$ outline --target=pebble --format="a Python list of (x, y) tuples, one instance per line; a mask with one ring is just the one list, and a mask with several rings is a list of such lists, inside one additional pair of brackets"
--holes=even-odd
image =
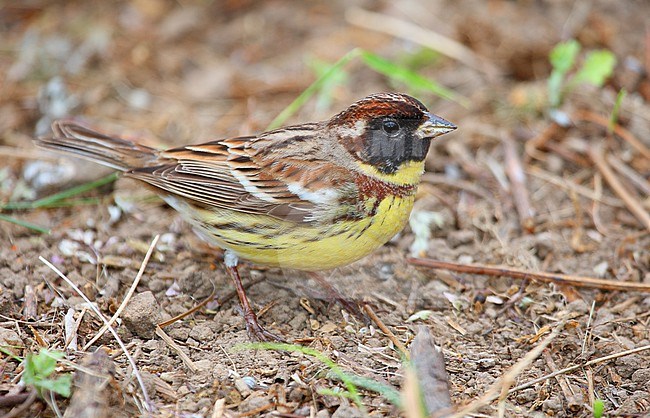
[(189, 337), (194, 338), (192, 339), (202, 342), (206, 342), (214, 340), (214, 333), (210, 327), (206, 324), (198, 324), (192, 328), (189, 333)]
[(201, 375), (207, 374), (212, 372), (213, 362), (207, 359), (203, 359), (203, 360), (194, 361), (193, 363), (196, 368), (196, 374)]
[(320, 410), (316, 413), (315, 418), (330, 418), (330, 414), (328, 410), (327, 409), (324, 409)]
[(346, 343), (346, 339), (341, 336), (335, 335), (330, 337), (329, 338), (329, 339), (333, 347), (337, 348), (344, 347)]
[(0, 328), (0, 346), (5, 347), (10, 351), (17, 355), (15, 351), (21, 349), (19, 348), (23, 346), (23, 342), (18, 334), (14, 330), (5, 328)]
[(270, 402), (268, 398), (263, 396), (252, 396), (248, 398), (241, 402), (239, 408), (239, 412), (243, 413), (247, 412), (252, 411), (265, 406), (269, 404)]
[(538, 395), (537, 391), (533, 388), (529, 388), (519, 392), (516, 397), (517, 402), (523, 404), (534, 401), (536, 398), (537, 400)]
[(251, 392), (251, 388), (248, 382), (243, 378), (239, 378), (234, 381), (235, 387), (242, 397), (246, 398)]
[(647, 369), (640, 369), (635, 371), (632, 375), (631, 380), (638, 385), (640, 385), (640, 389), (650, 390), (650, 369), (646, 368)]
[(544, 401), (543, 400), (542, 406), (542, 410), (547, 413), (549, 413), (549, 411), (559, 411), (563, 409), (563, 405), (561, 399), (557, 396), (551, 396), (551, 397)]
[(455, 248), (465, 244), (469, 244), (473, 242), (475, 237), (475, 233), (471, 230), (459, 230), (457, 231), (453, 231), (448, 234), (447, 239), (448, 244), (451, 248)]
[(176, 339), (183, 341), (187, 339), (190, 335), (191, 328), (177, 323), (171, 325), (165, 329), (167, 333), (171, 338)]
[(332, 414), (331, 418), (363, 418), (364, 416), (361, 411), (357, 408), (352, 406), (346, 405), (342, 405), (337, 408), (337, 410)]
[(163, 320), (161, 308), (151, 291), (147, 291), (134, 295), (127, 305), (122, 314), (122, 318), (127, 328), (132, 332), (142, 338), (149, 339), (153, 338), (155, 334), (155, 328), (157, 324)]

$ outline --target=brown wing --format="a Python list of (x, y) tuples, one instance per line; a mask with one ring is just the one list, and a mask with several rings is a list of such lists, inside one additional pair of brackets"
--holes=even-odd
[(179, 196), (204, 206), (210, 206), (244, 213), (268, 215), (297, 222), (322, 221), (340, 212), (339, 201), (357, 192), (353, 178), (347, 171), (329, 162), (315, 158), (313, 135), (317, 125), (307, 125), (301, 129), (272, 132), (261, 137), (242, 137), (210, 142), (203, 144), (183, 147), (161, 152), (160, 159), (173, 162), (154, 167), (137, 168), (127, 172), (128, 176), (141, 180), (157, 188)]

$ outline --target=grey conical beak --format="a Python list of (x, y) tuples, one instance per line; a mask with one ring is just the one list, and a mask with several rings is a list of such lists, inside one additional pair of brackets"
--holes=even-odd
[(427, 138), (432, 139), (439, 136), (457, 129), (457, 126), (442, 118), (434, 114), (430, 113), (426, 113), (427, 118), (424, 123), (422, 123), (415, 133), (418, 138), (423, 139)]

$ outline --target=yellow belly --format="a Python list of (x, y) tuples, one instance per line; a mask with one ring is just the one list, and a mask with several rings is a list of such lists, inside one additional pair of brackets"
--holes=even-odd
[[(215, 245), (232, 251), (242, 259), (258, 264), (309, 271), (330, 269), (351, 263), (369, 254), (389, 240), (405, 226), (414, 202), (414, 196), (400, 197), (387, 196), (378, 206), (374, 216), (358, 221), (344, 221), (325, 226), (300, 225), (272, 218), (248, 215), (230, 211), (217, 213), (194, 209), (192, 217), (198, 227), (196, 219), (200, 219), (204, 222), (199, 228), (204, 236)], [(218, 228), (225, 223), (251, 226), (247, 231), (238, 229)], [(204, 225), (215, 225), (214, 229)], [(187, 214), (187, 210), (179, 212)]]

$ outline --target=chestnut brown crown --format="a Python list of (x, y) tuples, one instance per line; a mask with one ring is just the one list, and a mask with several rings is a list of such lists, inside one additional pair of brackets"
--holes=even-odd
[(356, 159), (375, 167), (384, 174), (394, 174), (405, 162), (425, 160), (432, 139), (456, 129), (455, 125), (432, 113), (418, 100), (405, 94), (395, 93), (378, 93), (366, 97), (354, 103), (345, 110), (330, 119), (328, 126), (336, 131), (336, 135), (344, 146)]

